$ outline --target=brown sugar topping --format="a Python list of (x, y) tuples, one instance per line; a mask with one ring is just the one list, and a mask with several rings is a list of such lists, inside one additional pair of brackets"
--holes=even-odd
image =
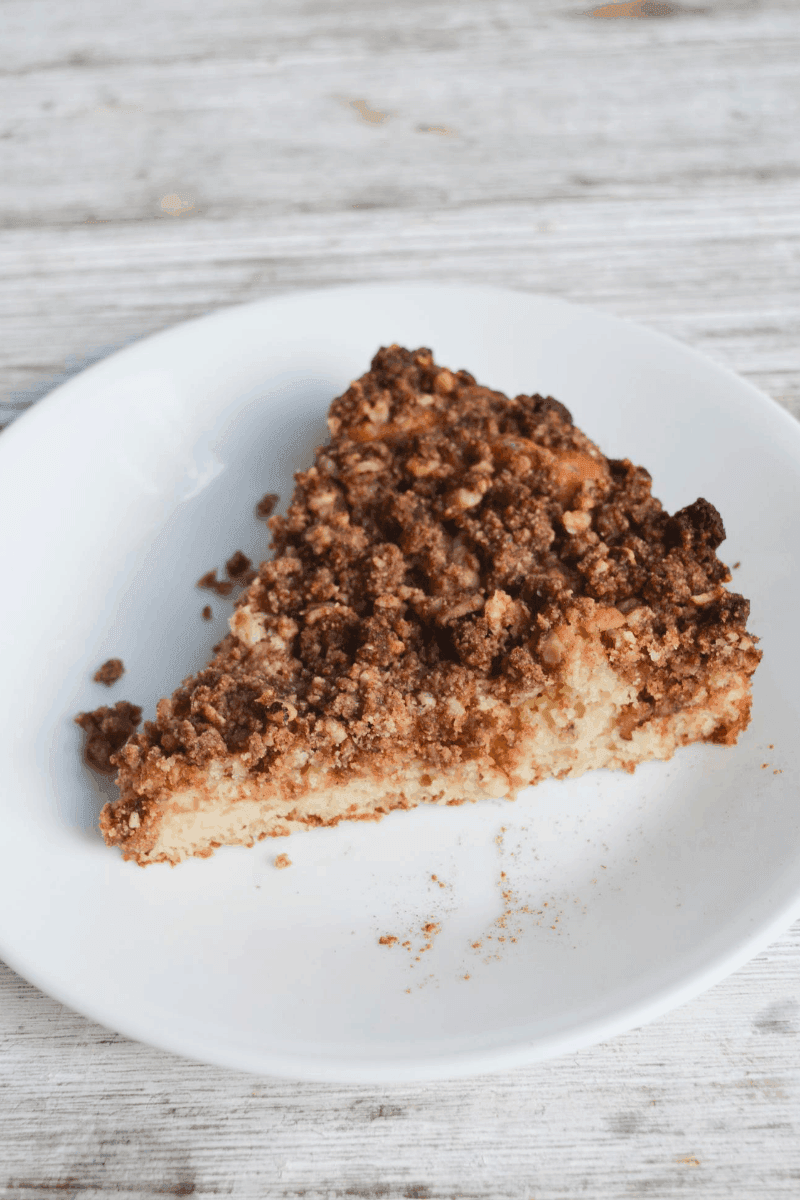
[(125, 701), (120, 701), (113, 707), (101, 707), (91, 712), (78, 714), (74, 719), (87, 735), (84, 750), (84, 756), (87, 763), (97, 771), (107, 774), (114, 774), (115, 766), (111, 761), (111, 756), (124, 745), (141, 721), (142, 708)]
[(272, 514), (279, 500), (278, 494), (274, 493), (266, 493), (256, 505), (255, 512), (257, 518), (266, 521)]
[(218, 581), (216, 569), (213, 569), (205, 573), (197, 582), (196, 586), (201, 589), (210, 590), (221, 596), (226, 596), (230, 595), (234, 587), (234, 583), (230, 581)]
[(251, 566), (251, 561), (241, 550), (237, 550), (226, 562), (226, 572), (231, 579), (237, 580), (246, 573)]
[[(427, 348), (411, 352), (393, 345), (378, 352), (369, 371), (332, 404), (329, 419), (331, 442), (317, 451), (315, 464), (299, 474), (287, 514), (270, 518), (274, 557), (260, 566), (255, 582), (238, 600), (231, 627), (210, 666), (183, 685), (120, 756), (131, 770), (167, 755), (201, 767), (213, 758), (239, 752), (250, 769), (294, 776), (293, 746), (346, 775), (359, 757), (385, 748), (419, 754), (441, 769), (486, 751), (499, 730), (477, 703), (490, 680), (493, 696), (509, 701), (537, 690), (558, 668), (558, 647), (549, 633), (574, 613), (600, 612), (610, 663), (644, 680), (627, 718), (630, 730), (654, 716), (676, 712), (697, 691), (697, 666), (727, 652), (744, 632), (749, 602), (721, 588), (731, 575), (715, 553), (725, 533), (717, 510), (702, 498), (670, 517), (652, 495), (650, 474), (626, 459), (610, 460), (574, 425), (565, 406), (550, 397), (523, 394), (512, 398), (477, 384), (470, 374), (438, 367)], [(199, 586), (223, 588), (212, 571)]]
[(100, 668), (96, 671), (93, 677), (93, 681), (110, 686), (118, 680), (125, 672), (125, 668), (122, 660), (118, 658), (111, 658), (102, 664)]

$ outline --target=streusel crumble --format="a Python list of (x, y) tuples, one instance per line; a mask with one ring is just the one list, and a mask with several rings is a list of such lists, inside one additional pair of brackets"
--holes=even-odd
[[(538, 395), (507, 396), (477, 384), (469, 373), (438, 367), (428, 349), (381, 348), (367, 373), (330, 406), (330, 443), (317, 451), (315, 464), (299, 475), (287, 514), (270, 518), (274, 552), (238, 601), (226, 636), (207, 669), (185, 681), (116, 755), (121, 797), (102, 812), (105, 839), (142, 864), (208, 854), (219, 844), (244, 842), (343, 819), (375, 819), (393, 808), (515, 794), (525, 785), (602, 766), (628, 769), (694, 740), (731, 744), (749, 721), (751, 675), (761, 657), (746, 629), (749, 601), (723, 587), (731, 575), (715, 554), (726, 533), (716, 508), (700, 498), (671, 517), (651, 494), (650, 475), (626, 459), (610, 461), (574, 424), (563, 403)], [(246, 571), (244, 555), (228, 571)]]

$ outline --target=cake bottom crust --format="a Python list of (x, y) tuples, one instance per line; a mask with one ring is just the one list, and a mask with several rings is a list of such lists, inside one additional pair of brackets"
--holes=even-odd
[(236, 755), (212, 761), (206, 769), (183, 768), (179, 784), (162, 800), (147, 795), (146, 780), (124, 782), (121, 798), (103, 808), (100, 825), (107, 844), (120, 846), (124, 857), (143, 865), (160, 862), (178, 863), (190, 856), (207, 857), (221, 845), (251, 845), (267, 837), (282, 837), (308, 827), (337, 825), (341, 820), (377, 820), (395, 808), (409, 809), (423, 803), (451, 805), (488, 798), (515, 798), (521, 789), (549, 778), (575, 778), (600, 767), (633, 771), (639, 762), (669, 759), (678, 747), (698, 741), (733, 743), (749, 721), (751, 663), (733, 658), (698, 684), (693, 701), (673, 714), (656, 718), (631, 729), (626, 717), (635, 703), (637, 687), (611, 668), (599, 638), (571, 638), (557, 682), (511, 707), (486, 692), (479, 703), (489, 722), (496, 721), (497, 737), (486, 752), (443, 770), (392, 752), (372, 756), (342, 777), (331, 771), (317, 772), (312, 764), (299, 764), (291, 788), (279, 791), (268, 774), (258, 774)]

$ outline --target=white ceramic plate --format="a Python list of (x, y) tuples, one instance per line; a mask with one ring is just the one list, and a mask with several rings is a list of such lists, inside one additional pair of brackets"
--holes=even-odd
[[(209, 1062), (288, 1077), (352, 1081), (432, 1079), (512, 1066), (584, 1046), (651, 1019), (719, 980), (774, 938), (800, 911), (800, 806), (797, 801), (799, 646), (796, 611), (800, 517), (800, 424), (743, 381), (662, 335), (551, 299), (488, 289), (376, 285), (292, 295), (204, 317), (129, 348), (64, 384), (0, 437), (3, 664), (0, 731), (0, 952), (14, 969), (74, 1008), (129, 1036)], [(224, 848), (210, 860), (140, 869), (104, 846), (95, 829), (99, 807), (115, 790), (83, 766), (74, 713), (125, 697), (152, 715), (156, 699), (203, 664), (224, 629), (231, 603), (212, 597), (213, 623), (200, 618), (209, 595), (193, 588), (199, 576), (240, 548), (256, 559), (266, 556), (267, 528), (253, 518), (253, 505), (266, 490), (289, 495), (292, 477), (324, 438), (326, 405), (367, 366), (378, 344), (430, 345), (439, 360), (506, 392), (547, 391), (569, 405), (577, 422), (609, 454), (647, 464), (657, 494), (671, 511), (704, 494), (722, 510), (729, 537), (722, 549), (738, 588), (752, 599), (751, 628), (763, 638), (752, 725), (735, 748), (694, 747), (629, 775), (604, 772), (531, 790), (516, 802), (395, 813), (379, 824), (348, 824), (250, 848)], [(93, 670), (109, 656), (123, 657), (128, 673), (109, 691), (91, 681)], [(291, 869), (275, 870), (277, 852), (290, 853)]]

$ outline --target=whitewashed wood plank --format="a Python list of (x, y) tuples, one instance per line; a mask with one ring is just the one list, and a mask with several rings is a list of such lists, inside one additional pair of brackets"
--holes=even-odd
[(292, 288), (362, 280), (429, 278), (491, 283), (554, 294), (641, 321), (679, 337), (753, 379), (797, 412), (800, 404), (800, 185), (772, 186), (768, 203), (752, 188), (723, 205), (714, 200), (652, 202), (646, 207), (623, 201), (561, 202), (535, 206), (501, 206), (416, 215), (381, 210), (322, 215), (290, 215), (280, 220), (181, 221), (82, 227), (65, 232), (45, 229), (17, 231), (0, 236), (0, 269), (6, 282), (0, 298), (0, 321), (7, 335), (0, 343), (0, 378), (7, 380), (5, 397), (23, 402), (61, 371), (69, 354), (82, 361), (87, 354), (226, 304), (243, 302)]
[[(18, 269), (18, 285), (4, 295), (10, 308), (0, 395), (42, 390), (67, 360), (216, 306), (288, 287), (349, 279), (435, 275), (510, 283), (612, 306), (613, 311), (659, 321), (651, 301), (689, 315), (699, 299), (724, 319), (724, 305), (749, 310), (763, 330), (762, 309), (784, 314), (773, 334), (748, 353), (747, 334), (732, 365), (758, 377), (794, 406), (798, 391), (791, 357), (796, 348), (798, 135), (800, 22), (791, 4), (730, 7), (717, 2), (667, 20), (597, 21), (569, 3), (505, 2), (487, 14), (481, 3), (408, 5), (396, 11), (365, 4), (255, 7), (209, 4), (201, 21), (189, 18), (185, 3), (116, 10), (113, 22), (92, 22), (93, 0), (58, 14), (54, 39), (41, 36), (54, 20), (48, 0), (38, 0), (18, 12), (17, 56), (0, 83), (6, 90), (0, 218), (13, 231), (10, 270)], [(56, 227), (36, 261), (25, 231)], [(151, 236), (172, 251), (171, 272), (150, 257)], [(176, 220), (160, 207), (170, 193), (193, 204)], [(357, 93), (386, 117), (375, 124), (350, 105)], [(223, 247), (201, 273), (194, 270), (208, 240)], [(127, 259), (114, 255), (115, 238), (126, 239), (140, 237)], [(92, 246), (107, 254), (100, 278), (91, 271)], [(410, 238), (427, 219), (432, 228), (428, 240)], [(234, 263), (223, 243), (240, 241)], [(434, 123), (454, 136), (425, 133)]]
[(353, 1195), (451, 1197), (531, 1197), (547, 1200), (584, 1194), (614, 1199), (636, 1195), (724, 1197), (796, 1196), (800, 1169), (798, 1130), (798, 964), (800, 929), (796, 928), (778, 946), (700, 999), (653, 1025), (607, 1044), (550, 1063), (480, 1080), (388, 1088), (293, 1084), (192, 1064), (125, 1041), (74, 1015), (6, 971), (1, 976), (0, 1059), (6, 1066), (1, 1096), (7, 1194), (33, 1200), (59, 1189), (114, 1194), (215, 1194), (328, 1197)]
[[(591, 21), (570, 4), (505, 3), (489, 21), (475, 0), (454, 10), (451, 5), (403, 6), (393, 24), (377, 5), (318, 7), (319, 24), (300, 9), (257, 14), (247, 6), (211, 11), (204, 22), (188, 21), (182, 5), (154, 7), (86, 35), (87, 2), (59, 30), (62, 56), (39, 61), (46, 46), (29, 16), (29, 45), (20, 45), (21, 62), (6, 73), (7, 112), (16, 114), (6, 133), (1, 212), (16, 227), (96, 219), (140, 220), (163, 215), (159, 201), (173, 188), (192, 196), (191, 219), (350, 209), (354, 205), (417, 209), (615, 195), (640, 200), (713, 194), (717, 201), (747, 181), (763, 184), (798, 178), (793, 120), (800, 92), (795, 66), (800, 30), (795, 11), (775, 3), (732, 14), (722, 5), (706, 6), (707, 13), (669, 21)], [(387, 120), (372, 125), (347, 103), (360, 89)], [(452, 138), (423, 132), (433, 120), (453, 125)], [(200, 28), (209, 40), (224, 15), (220, 44), (196, 46)], [(158, 45), (141, 35), (149, 25)]]

